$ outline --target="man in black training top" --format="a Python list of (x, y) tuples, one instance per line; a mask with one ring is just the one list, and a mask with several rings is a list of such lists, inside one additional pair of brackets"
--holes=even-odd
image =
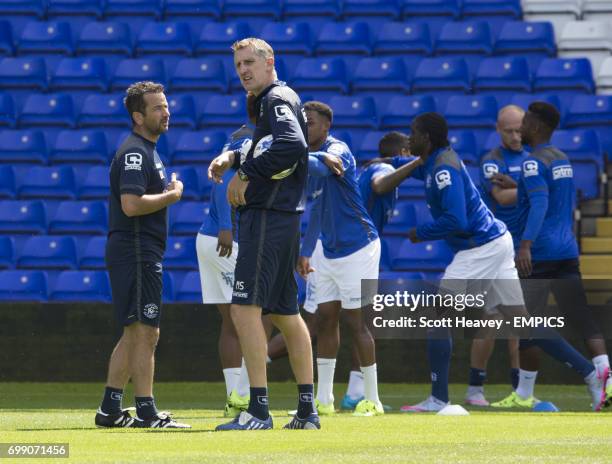
[[(117, 319), (124, 328), (123, 333), (111, 356), (104, 398), (95, 418), (95, 424), (100, 427), (191, 428), (172, 419), (169, 414), (157, 411), (152, 392), (155, 348), (159, 338), (162, 286), (162, 261), (167, 239), (167, 207), (179, 201), (184, 188), (173, 173), (170, 183), (156, 149), (156, 142), (168, 129), (169, 113), (163, 85), (150, 82), (137, 82), (128, 88), (124, 103), (133, 123), (133, 130), (115, 154), (110, 167), (109, 227), (105, 259), (111, 283), (113, 302)], [(135, 395), (136, 417), (121, 408), (123, 389), (130, 378), (132, 381)]]
[(242, 164), (240, 153), (228, 151), (223, 153), (212, 162), (209, 168), (209, 177), (219, 183), (224, 172), (233, 165), (238, 170), (228, 185), (227, 194), (230, 204), (239, 207), (239, 247), (230, 312), (239, 338), (250, 381), (250, 397), (248, 409), (242, 412), (232, 422), (218, 426), (216, 430), (259, 430), (272, 428), (272, 419), (269, 415), (266, 372), (267, 340), (261, 320), (261, 313), (270, 313), (272, 322), (279, 328), (286, 340), (291, 365), (298, 384), (298, 411), (286, 429), (319, 429), (320, 425), (313, 401), (313, 375), (311, 342), (307, 328), (298, 311), (297, 286), (294, 274), (299, 252), (300, 234), (300, 215), (303, 211), (305, 199), (305, 185), (308, 173), (307, 126), (300, 100), (294, 91), (278, 80), (274, 66), (274, 52), (268, 43), (258, 38), (247, 38), (233, 44), (235, 67), (245, 91), (254, 93), (257, 119), (251, 148)]

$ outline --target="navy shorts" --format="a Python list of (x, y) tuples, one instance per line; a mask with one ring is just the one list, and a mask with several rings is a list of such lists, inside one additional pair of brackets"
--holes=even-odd
[(267, 210), (249, 209), (241, 211), (239, 222), (239, 243), (232, 298), (232, 303), (240, 305), (256, 305), (261, 307), (264, 314), (294, 315), (299, 313), (297, 297), (297, 284), (294, 273), (297, 264), (300, 242), (300, 215)]
[(162, 281), (162, 262), (149, 262), (142, 262), (113, 263), (107, 265), (111, 285), (113, 305), (118, 322), (123, 326), (127, 326), (137, 321), (150, 326), (159, 327), (160, 322), (162, 293), (163, 286)]

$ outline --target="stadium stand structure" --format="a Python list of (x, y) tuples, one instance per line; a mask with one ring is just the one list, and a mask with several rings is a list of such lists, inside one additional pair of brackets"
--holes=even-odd
[[(608, 277), (612, 262), (612, 218), (604, 216), (608, 213), (607, 155), (612, 149), (612, 94), (611, 2), (599, 0), (493, 0), (249, 0), (88, 0), (80, 2), (13, 0), (0, 2), (0, 254), (0, 300), (109, 300), (108, 282), (104, 272), (104, 248), (107, 225), (108, 163), (131, 126), (122, 104), (122, 93), (132, 81), (148, 79), (165, 83), (171, 112), (171, 131), (159, 141), (158, 150), (169, 171), (176, 172), (185, 185), (184, 200), (170, 210), (170, 238), (165, 260), (164, 297), (169, 301), (200, 301), (199, 279), (193, 241), (203, 218), (211, 186), (206, 177), (206, 166), (225, 144), (228, 135), (245, 121), (245, 96), (234, 70), (230, 46), (235, 40), (252, 35), (262, 36), (276, 48), (278, 77), (289, 82), (304, 98), (328, 102), (335, 111), (334, 134), (350, 146), (359, 164), (378, 156), (378, 139), (388, 130), (407, 131), (411, 120), (422, 111), (442, 111), (451, 126), (449, 138), (477, 183), (476, 167), (482, 154), (500, 143), (495, 130), (496, 110), (510, 102), (523, 107), (540, 98), (559, 107), (563, 120), (553, 142), (570, 155), (583, 207), (580, 221), (583, 274)], [(437, 276), (452, 256), (443, 243), (411, 244), (405, 238), (406, 229), (429, 219), (421, 182), (409, 179), (400, 186), (398, 201), (383, 238), (382, 277), (393, 279)]]

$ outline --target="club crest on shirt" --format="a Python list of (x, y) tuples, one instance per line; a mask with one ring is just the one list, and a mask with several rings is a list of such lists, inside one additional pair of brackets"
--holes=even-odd
[(125, 170), (142, 170), (142, 154), (138, 153), (129, 153), (125, 155)]
[(532, 160), (528, 160), (523, 163), (523, 173), (524, 177), (528, 177), (537, 175), (539, 174), (538, 165), (536, 161)]
[(143, 312), (144, 316), (150, 319), (154, 319), (158, 316), (159, 312), (159, 309), (157, 305), (153, 303), (150, 303), (144, 306)]
[(450, 172), (447, 170), (442, 170), (437, 173), (436, 172), (435, 178), (438, 189), (440, 190), (452, 184)]
[(499, 167), (494, 163), (484, 163), (483, 166), (482, 165), (484, 177), (488, 179), (492, 178), (494, 174), (498, 174), (499, 172)]

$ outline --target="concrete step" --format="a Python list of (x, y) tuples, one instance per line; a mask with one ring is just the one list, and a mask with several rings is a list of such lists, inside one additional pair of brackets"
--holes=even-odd
[(580, 264), (581, 270), (585, 275), (589, 275), (608, 276), (612, 270), (612, 255), (580, 255)]
[(596, 235), (599, 237), (612, 237), (612, 217), (601, 217), (596, 219)]
[(612, 237), (583, 237), (581, 241), (581, 252), (587, 254), (591, 254), (612, 253)]
[(604, 275), (582, 274), (583, 285), (586, 291), (612, 291), (612, 274)]

